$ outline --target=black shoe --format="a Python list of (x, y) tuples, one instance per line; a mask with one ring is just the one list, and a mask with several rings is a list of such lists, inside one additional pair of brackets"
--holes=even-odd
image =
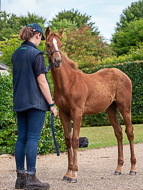
[(25, 173), (24, 174), (18, 173), (17, 172), (17, 177), (15, 185), (15, 189), (21, 189), (25, 188), (25, 184), (26, 180)]
[(35, 173), (34, 175), (26, 174), (26, 182), (25, 189), (49, 189), (50, 187), (51, 186), (47, 183), (43, 183), (41, 182), (37, 179)]

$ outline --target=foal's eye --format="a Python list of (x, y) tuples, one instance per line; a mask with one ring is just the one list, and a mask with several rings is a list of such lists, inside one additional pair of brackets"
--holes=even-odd
[(47, 47), (50, 47), (50, 44), (47, 44)]

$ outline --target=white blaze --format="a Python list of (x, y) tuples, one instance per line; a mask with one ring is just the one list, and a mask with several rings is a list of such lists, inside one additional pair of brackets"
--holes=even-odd
[[(53, 43), (55, 47), (55, 49), (59, 51), (58, 49), (57, 42), (57, 41), (54, 37), (53, 39)], [(58, 51), (59, 57), (60, 55)]]

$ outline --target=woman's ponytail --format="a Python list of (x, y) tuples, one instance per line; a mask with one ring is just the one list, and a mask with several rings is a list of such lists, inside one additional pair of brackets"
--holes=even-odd
[(31, 32), (32, 28), (30, 27), (25, 27), (21, 29), (20, 32), (20, 39), (22, 39), (24, 41), (29, 41), (31, 37), (33, 37), (34, 34), (32, 30)]

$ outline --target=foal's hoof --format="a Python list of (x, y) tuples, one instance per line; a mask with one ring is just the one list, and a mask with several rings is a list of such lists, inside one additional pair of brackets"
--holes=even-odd
[(114, 172), (114, 175), (121, 175), (121, 172), (117, 170)]
[(69, 181), (71, 183), (77, 183), (77, 179), (75, 178), (70, 178)]
[(136, 175), (137, 172), (133, 170), (131, 170), (129, 174), (130, 175)]
[(69, 181), (70, 178), (66, 176), (64, 176), (63, 179), (65, 181)]

